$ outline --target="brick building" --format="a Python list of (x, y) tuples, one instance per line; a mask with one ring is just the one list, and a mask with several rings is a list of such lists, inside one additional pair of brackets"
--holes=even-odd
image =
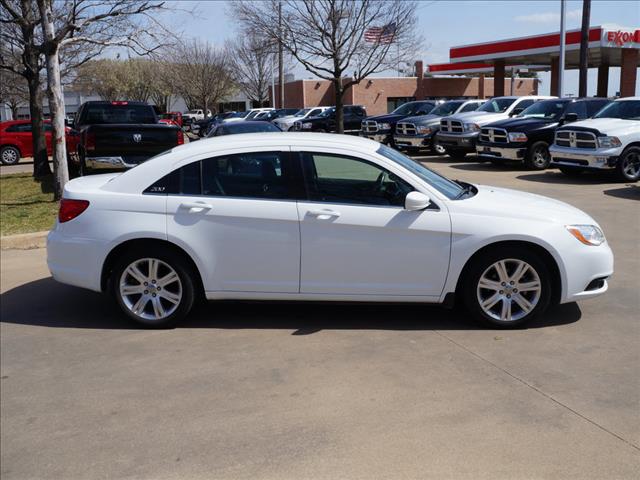
[[(348, 89), (344, 97), (345, 104), (363, 105), (369, 115), (382, 114), (392, 110), (399, 105), (407, 101), (425, 99), (454, 98), (484, 98), (493, 92), (493, 79), (481, 77), (424, 77), (423, 63), (419, 60), (416, 64), (416, 77), (371, 77)], [(335, 105), (334, 89), (331, 81), (318, 79), (292, 80), (285, 84), (285, 108)], [(537, 94), (538, 89), (537, 80), (532, 78), (523, 78), (514, 80), (514, 95), (528, 95)], [(511, 79), (504, 79), (505, 94), (510, 95)], [(276, 88), (276, 102), (280, 105), (279, 88)]]

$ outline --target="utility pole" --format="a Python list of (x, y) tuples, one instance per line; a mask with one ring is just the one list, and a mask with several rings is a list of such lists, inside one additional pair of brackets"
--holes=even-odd
[(587, 84), (588, 62), (588, 50), (590, 18), (590, 14), (591, 0), (583, 0), (581, 36), (580, 53), (579, 80), (579, 97), (587, 97)]
[(278, 4), (278, 14), (279, 30), (278, 53), (279, 82), (280, 90), (280, 108), (284, 108), (284, 94), (285, 90), (284, 79), (283, 43), (282, 38), (282, 4), (281, 0), (280, 0)]
[(562, 98), (564, 95), (564, 87), (563, 82), (564, 78), (565, 58), (565, 52), (566, 42), (565, 35), (566, 37), (565, 28), (566, 6), (566, 0), (560, 0), (561, 7), (560, 24), (560, 48), (558, 72), (558, 97)]

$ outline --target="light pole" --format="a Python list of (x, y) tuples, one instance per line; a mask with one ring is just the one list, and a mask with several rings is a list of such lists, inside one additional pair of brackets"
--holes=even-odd
[(564, 88), (563, 81), (564, 77), (565, 59), (565, 46), (566, 41), (565, 36), (566, 36), (565, 31), (566, 2), (567, 0), (560, 0), (561, 7), (560, 18), (560, 49), (558, 70), (558, 95), (561, 99), (563, 96)]

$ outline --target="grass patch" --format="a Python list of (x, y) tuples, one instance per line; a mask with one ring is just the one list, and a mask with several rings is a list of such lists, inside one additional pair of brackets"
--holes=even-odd
[(58, 209), (58, 202), (53, 200), (53, 177), (48, 177), (38, 182), (28, 173), (6, 175), (0, 176), (0, 235), (4, 236), (8, 235), (48, 230), (53, 227)]

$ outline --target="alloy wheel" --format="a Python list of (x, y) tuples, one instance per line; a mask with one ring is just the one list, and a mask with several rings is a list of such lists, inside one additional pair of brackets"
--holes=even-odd
[(542, 291), (542, 284), (539, 275), (533, 267), (525, 261), (517, 259), (503, 259), (494, 263), (486, 269), (480, 277), (477, 287), (477, 300), (484, 314), (495, 320), (506, 322), (516, 321), (531, 313), (539, 302)]
[(5, 148), (2, 152), (2, 163), (9, 165), (17, 163), (19, 161), (19, 157), (17, 151), (13, 148)]
[(183, 294), (182, 283), (178, 274), (170, 265), (156, 258), (142, 258), (134, 261), (125, 268), (120, 278), (119, 291), (123, 304), (130, 312), (144, 320), (161, 321), (173, 314), (180, 305)]
[(549, 165), (550, 159), (550, 155), (548, 151), (545, 147), (540, 146), (534, 151), (533, 156), (533, 162), (535, 166), (540, 168), (544, 168)]
[(629, 179), (635, 180), (640, 177), (640, 153), (633, 151), (627, 154), (623, 159), (622, 170), (625, 176)]

